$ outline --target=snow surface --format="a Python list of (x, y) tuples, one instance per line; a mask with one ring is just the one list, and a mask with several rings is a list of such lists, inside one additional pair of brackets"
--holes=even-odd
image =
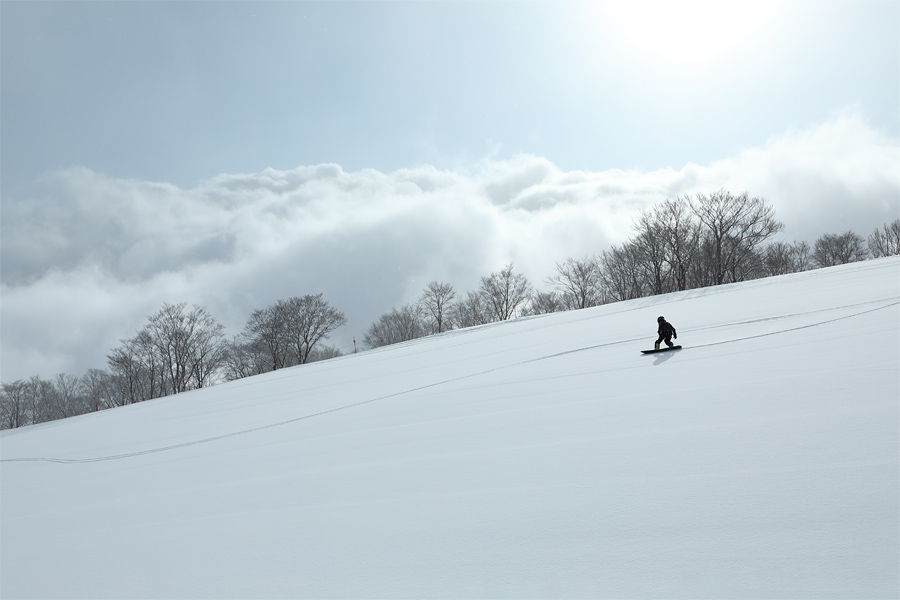
[[(0, 591), (4, 598), (473, 598), (897, 598), (900, 593), (900, 258), (890, 258), (768, 279), (685, 292), (468, 329), (103, 412), (2, 433)], [(677, 327), (682, 351), (649, 355), (660, 313)]]

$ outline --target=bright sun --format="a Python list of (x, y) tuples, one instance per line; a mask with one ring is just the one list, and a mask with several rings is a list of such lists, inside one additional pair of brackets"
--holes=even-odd
[(723, 64), (736, 52), (751, 46), (758, 35), (772, 24), (776, 17), (779, 3), (766, 0), (752, 2), (696, 0), (672, 1), (650, 0), (604, 2), (600, 5), (602, 16), (622, 46), (628, 47), (630, 52), (659, 67), (685, 72), (704, 70)]

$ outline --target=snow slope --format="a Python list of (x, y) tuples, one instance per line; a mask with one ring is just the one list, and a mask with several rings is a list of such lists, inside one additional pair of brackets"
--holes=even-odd
[[(2, 597), (105, 598), (525, 598), (897, 598), (900, 593), (900, 414), (900, 258), (891, 258), (733, 285), (691, 291), (468, 329), (77, 418), (6, 432), (0, 436), (0, 593)], [(651, 347), (660, 313), (678, 328), (682, 351), (644, 356), (638, 350)]]

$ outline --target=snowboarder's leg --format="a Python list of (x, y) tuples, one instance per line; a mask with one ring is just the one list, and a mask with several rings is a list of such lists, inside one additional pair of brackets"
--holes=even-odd
[(659, 350), (660, 348), (660, 342), (658, 341), (655, 342), (655, 346), (654, 348), (655, 350)]
[(659, 350), (661, 342), (665, 339), (665, 334), (661, 333), (655, 343), (655, 350)]
[(665, 338), (665, 342), (668, 347), (672, 348), (674, 345), (671, 340), (671, 334), (666, 334)]

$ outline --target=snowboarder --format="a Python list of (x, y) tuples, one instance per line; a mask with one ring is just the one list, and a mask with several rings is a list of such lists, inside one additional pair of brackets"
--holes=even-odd
[(655, 350), (660, 350), (660, 342), (664, 341), (669, 348), (675, 347), (671, 340), (673, 337), (677, 340), (677, 334), (675, 329), (671, 324), (667, 322), (663, 316), (659, 316), (657, 320), (659, 325), (658, 330), (658, 334), (659, 336), (655, 343)]

